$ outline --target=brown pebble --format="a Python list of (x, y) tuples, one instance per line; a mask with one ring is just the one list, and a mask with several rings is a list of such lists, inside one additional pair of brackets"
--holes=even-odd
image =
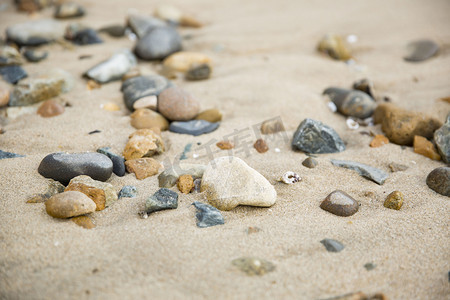
[(88, 80), (87, 85), (87, 89), (90, 90), (97, 89), (101, 88), (101, 84), (93, 80)]
[(43, 203), (50, 198), (47, 195), (43, 194), (38, 194), (30, 197), (26, 202), (27, 203)]
[(409, 166), (407, 166), (393, 162), (388, 165), (389, 169), (390, 167), (391, 172), (404, 171), (409, 168), (407, 167)]
[(139, 129), (143, 129), (147, 128), (147, 129), (155, 127), (159, 128), (162, 131), (167, 130), (169, 126), (169, 122), (160, 114), (150, 109), (145, 108), (141, 108), (134, 111), (131, 115), (131, 124), (134, 128)]
[(194, 186), (194, 181), (191, 175), (187, 174), (183, 175), (181, 175), (178, 179), (177, 186), (181, 193), (188, 194), (189, 194), (192, 189)]
[(398, 210), (402, 207), (403, 201), (404, 198), (402, 193), (399, 191), (394, 191), (388, 195), (384, 203), (384, 207), (392, 209)]
[(186, 121), (194, 119), (197, 115), (200, 109), (200, 105), (198, 101), (189, 93), (180, 88), (176, 87), (173, 87), (163, 90), (158, 97), (158, 111), (164, 116), (168, 119), (172, 121)]
[(80, 226), (86, 229), (91, 229), (96, 227), (96, 226), (91, 219), (87, 216), (79, 216), (71, 218), (72, 221), (79, 226)]
[(9, 103), (9, 99), (10, 95), (9, 91), (5, 89), (0, 89), (0, 107), (4, 107), (5, 106)]
[(203, 26), (203, 25), (201, 22), (190, 16), (183, 15), (180, 20), (180, 25), (186, 27), (199, 28)]
[(110, 103), (107, 103), (103, 105), (102, 106), (103, 109), (107, 111), (120, 111), (120, 109), (119, 105), (118, 105), (114, 103), (108, 102)]
[(159, 162), (152, 158), (137, 158), (139, 159), (134, 159), (128, 160), (125, 162), (126, 168), (129, 173), (134, 173), (137, 179), (141, 180), (146, 178), (157, 174), (159, 169), (162, 166)]
[(318, 164), (318, 163), (314, 158), (310, 157), (306, 158), (302, 163), (302, 165), (308, 168), (315, 168)]
[(258, 139), (254, 144), (254, 148), (260, 153), (264, 153), (268, 151), (269, 149), (266, 143), (263, 139)]
[(358, 202), (345, 192), (337, 190), (328, 195), (325, 199), (320, 206), (322, 209), (338, 216), (344, 216), (342, 217), (350, 216), (354, 214), (358, 211), (359, 207)]
[(445, 102), (450, 103), (450, 96), (448, 97), (444, 97), (440, 98), (440, 100)]
[(234, 148), (234, 146), (231, 142), (227, 141), (221, 141), (217, 143), (216, 146), (223, 150), (229, 150)]
[(36, 113), (45, 118), (52, 117), (62, 114), (65, 110), (64, 106), (53, 100), (48, 100), (43, 102), (40, 106), (37, 111), (38, 112)]
[(70, 191), (57, 194), (49, 198), (45, 203), (46, 210), (49, 215), (56, 218), (68, 218), (94, 212), (96, 208), (95, 204), (89, 197), (82, 193), (77, 191)]
[(414, 138), (413, 148), (414, 146), (414, 152), (420, 154), (429, 158), (433, 160), (441, 160), (441, 157), (437, 151), (436, 147), (429, 141), (425, 138), (421, 136), (416, 135)]
[(385, 135), (377, 134), (379, 135), (375, 135), (374, 139), (371, 141), (370, 146), (371, 147), (375, 148), (380, 147), (384, 145), (389, 143), (389, 139), (384, 136)]
[(278, 132), (285, 131), (284, 125), (281, 120), (281, 119), (276, 118), (278, 119), (273, 119), (264, 121), (262, 124), (260, 129), (262, 134), (273, 134)]
[(199, 113), (195, 119), (198, 120), (204, 120), (209, 122), (214, 123), (218, 122), (222, 120), (222, 115), (218, 109), (209, 109), (204, 111), (203, 110), (200, 114)]

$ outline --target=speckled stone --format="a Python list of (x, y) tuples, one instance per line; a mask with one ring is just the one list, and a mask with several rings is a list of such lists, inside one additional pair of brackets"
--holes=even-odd
[(235, 259), (232, 261), (232, 265), (236, 266), (238, 269), (250, 276), (254, 276), (255, 275), (260, 276), (270, 272), (274, 271), (276, 267), (275, 266), (274, 264), (266, 260), (254, 257), (243, 257), (241, 258)]
[(345, 192), (337, 190), (328, 195), (323, 201), (320, 206), (324, 210), (329, 212), (335, 215), (340, 216), (346, 217), (354, 214), (358, 211), (359, 207), (358, 202)]
[(47, 100), (43, 102), (42, 103), (37, 110), (37, 114), (38, 114), (42, 117), (47, 118), (56, 116), (64, 113), (65, 109), (64, 106), (57, 102), (53, 100)]
[(442, 156), (443, 161), (447, 163), (447, 164), (450, 163), (450, 119), (448, 116), (445, 124), (437, 130), (435, 131), (434, 135), (434, 139), (435, 143), (440, 155)]
[(178, 206), (178, 195), (177, 193), (165, 188), (161, 188), (155, 193), (146, 200), (145, 207), (146, 213), (149, 214), (153, 212), (169, 209), (176, 209)]
[(177, 87), (170, 87), (161, 92), (158, 98), (158, 111), (165, 117), (169, 120), (174, 121), (186, 121), (191, 120), (196, 117), (199, 111), (200, 107), (199, 101), (189, 93), (182, 89)]
[(15, 154), (17, 153), (8, 152), (1, 150), (0, 151), (0, 159), (7, 159), (12, 158), (25, 157), (25, 155)]
[(105, 155), (112, 161), (113, 165), (113, 173), (121, 177), (125, 175), (125, 160), (123, 157), (112, 152), (110, 147), (103, 147), (98, 149), (97, 148), (97, 152)]
[(344, 249), (344, 245), (338, 241), (333, 239), (327, 239), (327, 238), (320, 241), (321, 242), (328, 252), (339, 252), (343, 250)]
[(127, 143), (123, 152), (123, 155), (126, 161), (127, 160), (145, 157), (150, 157), (154, 155), (163, 153), (165, 150), (164, 142), (159, 134), (155, 133), (155, 131), (150, 129), (139, 129), (130, 135)]
[(174, 28), (167, 26), (163, 27), (158, 27), (153, 29), (149, 31), (140, 39), (138, 41), (135, 48), (135, 53), (141, 58), (145, 60), (158, 60), (163, 59), (173, 53), (180, 51), (182, 47), (182, 40), (180, 36)]
[(68, 218), (94, 212), (96, 208), (95, 204), (89, 197), (82, 193), (77, 191), (68, 191), (53, 196), (45, 202), (46, 212), (51, 216), (57, 218)]
[(133, 198), (137, 196), (137, 189), (135, 186), (127, 185), (120, 190), (120, 191), (118, 195), (118, 199), (125, 198)]
[(384, 205), (384, 207), (392, 209), (399, 210), (402, 206), (404, 198), (403, 194), (399, 191), (395, 191), (391, 193), (390, 193), (385, 200)]
[(178, 179), (177, 186), (180, 192), (184, 194), (189, 194), (193, 187), (194, 187), (194, 183), (193, 178), (191, 175), (187, 174), (183, 175), (181, 175)]
[(429, 173), (426, 179), (426, 182), (429, 188), (430, 188), (434, 191), (442, 195), (450, 197), (450, 167), (440, 167), (435, 169)]
[(193, 203), (193, 204), (197, 210), (196, 214), (197, 222), (197, 226), (200, 228), (204, 228), (224, 224), (225, 222), (223, 217), (219, 210), (207, 204), (205, 204), (197, 201)]
[(344, 115), (358, 118), (363, 119), (370, 117), (373, 113), (377, 105), (373, 99), (367, 94), (363, 92), (356, 90), (351, 90), (334, 87), (331, 87), (324, 90), (323, 94), (327, 95), (336, 106), (339, 112)]

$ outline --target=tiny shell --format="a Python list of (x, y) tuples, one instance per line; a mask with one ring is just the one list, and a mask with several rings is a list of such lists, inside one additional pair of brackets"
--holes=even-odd
[(287, 184), (292, 184), (301, 181), (301, 180), (300, 176), (297, 173), (290, 171), (286, 172), (278, 181), (283, 182)]

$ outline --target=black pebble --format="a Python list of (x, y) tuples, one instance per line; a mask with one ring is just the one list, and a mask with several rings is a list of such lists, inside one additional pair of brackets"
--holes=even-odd
[(109, 147), (105, 147), (97, 149), (97, 152), (106, 155), (112, 161), (113, 165), (113, 173), (121, 177), (125, 175), (125, 159), (121, 156), (111, 152)]

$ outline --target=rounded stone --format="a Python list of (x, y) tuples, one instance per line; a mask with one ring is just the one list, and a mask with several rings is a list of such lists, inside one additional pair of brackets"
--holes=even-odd
[(52, 117), (62, 114), (65, 110), (64, 106), (57, 102), (53, 100), (47, 100), (42, 103), (39, 107), (36, 113), (45, 118)]
[(60, 182), (66, 186), (72, 178), (81, 175), (85, 175), (89, 176), (93, 179), (101, 181), (105, 181), (109, 179), (112, 173), (113, 165), (112, 161), (104, 155), (99, 153), (92, 153), (89, 152), (85, 153), (53, 153), (46, 156), (41, 162), (38, 169), (39, 174), (47, 178), (51, 178)]
[(323, 201), (320, 206), (324, 210), (329, 212), (335, 215), (345, 217), (353, 215), (357, 212), (359, 207), (358, 202), (345, 192), (337, 190), (328, 195)]
[(209, 109), (199, 113), (195, 119), (198, 120), (204, 120), (209, 122), (212, 123), (220, 122), (222, 120), (222, 116), (221, 112), (217, 109)]
[(57, 5), (57, 8), (56, 6), (54, 17), (60, 19), (74, 18), (82, 16), (86, 13), (83, 7), (77, 3), (72, 2), (68, 2)]
[(149, 96), (141, 98), (135, 102), (134, 101), (133, 107), (136, 111), (136, 109), (144, 108), (148, 108), (155, 111), (157, 110), (157, 96), (153, 95)]
[(327, 95), (336, 106), (339, 112), (344, 115), (358, 118), (363, 119), (370, 117), (373, 113), (376, 107), (375, 101), (367, 94), (361, 91), (353, 90), (342, 89), (342, 88), (331, 87), (326, 89), (323, 94)]
[(426, 179), (426, 182), (429, 188), (442, 195), (450, 197), (450, 167), (439, 167), (430, 172)]
[(177, 186), (181, 193), (188, 194), (189, 194), (193, 187), (194, 187), (194, 183), (193, 178), (191, 175), (187, 174), (183, 175), (181, 175), (178, 179)]
[(182, 134), (187, 134), (195, 136), (212, 132), (218, 128), (220, 123), (211, 123), (207, 121), (203, 120), (193, 120), (184, 122), (180, 121), (171, 122), (169, 127), (169, 131)]
[(186, 79), (191, 81), (202, 80), (208, 79), (211, 75), (212, 71), (212, 67), (208, 64), (193, 64), (188, 70), (186, 73)]
[(318, 163), (314, 158), (310, 157), (306, 158), (302, 163), (302, 165), (308, 168), (315, 168), (318, 164)]
[(212, 60), (206, 55), (202, 53), (194, 52), (181, 51), (173, 54), (166, 58), (163, 62), (163, 67), (169, 69), (173, 71), (182, 72), (187, 72), (193, 65), (210, 64)]
[(435, 42), (430, 40), (418, 40), (408, 44), (407, 49), (407, 54), (404, 58), (405, 61), (418, 62), (426, 60), (434, 56), (438, 53), (439, 49), (439, 45)]
[(131, 114), (131, 124), (134, 128), (139, 129), (143, 129), (147, 128), (148, 129), (156, 127), (162, 131), (167, 130), (169, 126), (169, 122), (160, 114), (152, 110), (144, 108), (140, 108)]
[(127, 107), (130, 111), (135, 111), (133, 106), (136, 101), (142, 98), (152, 95), (157, 96), (165, 89), (173, 85), (166, 78), (158, 75), (150, 75), (148, 76), (138, 76), (130, 78), (124, 81), (122, 85), (121, 90), (123, 93), (125, 103)]
[(141, 39), (137, 43), (135, 49), (136, 54), (141, 58), (147, 60), (158, 60), (163, 59), (173, 53), (180, 51), (182, 47), (181, 38), (177, 31), (174, 28), (167, 26), (163, 27), (158, 27), (151, 30)]
[(164, 116), (168, 119), (172, 121), (186, 121), (191, 120), (197, 116), (200, 108), (200, 104), (192, 95), (180, 88), (176, 87), (172, 87), (162, 91), (158, 98), (158, 111)]
[(45, 202), (46, 212), (51, 216), (57, 218), (68, 218), (94, 212), (96, 209), (96, 204), (89, 197), (82, 193), (77, 191), (70, 191), (57, 194), (51, 197)]
[(402, 206), (404, 198), (403, 194), (399, 191), (395, 191), (391, 193), (390, 193), (385, 200), (384, 205), (384, 207), (392, 209), (399, 210)]
[(341, 36), (332, 34), (328, 34), (322, 38), (319, 42), (317, 49), (318, 51), (326, 54), (332, 58), (339, 60), (348, 60), (352, 58), (350, 51), (344, 40)]
[(33, 49), (26, 49), (23, 53), (24, 57), (30, 62), (38, 62), (48, 57), (48, 52), (46, 51), (41, 51)]
[(6, 33), (8, 40), (12, 41), (20, 46), (35, 46), (47, 43), (57, 39), (63, 37), (64, 33), (64, 24), (54, 20), (50, 19), (41, 19), (13, 25), (7, 28)]
[(268, 151), (269, 149), (266, 142), (262, 139), (258, 139), (254, 144), (254, 148), (256, 149), (258, 153), (264, 153)]

